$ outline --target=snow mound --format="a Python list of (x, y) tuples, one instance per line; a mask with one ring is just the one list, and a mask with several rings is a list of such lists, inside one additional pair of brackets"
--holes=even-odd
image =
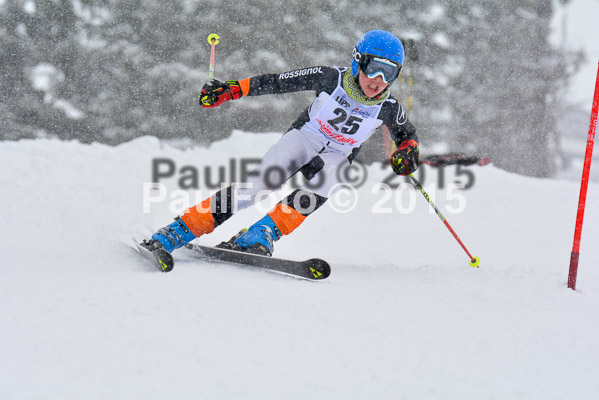
[[(391, 176), (379, 164), (363, 168), (367, 176), (356, 192), (358, 199), (351, 212), (334, 211), (350, 197), (342, 192), (314, 214), (296, 232), (276, 243), (276, 256), (302, 259), (320, 256), (330, 262), (333, 272), (327, 281), (311, 282), (251, 269), (201, 262), (181, 252), (174, 270), (167, 274), (152, 271), (131, 246), (131, 236), (142, 238), (171, 221), (178, 198), (152, 203), (148, 214), (143, 212), (144, 200), (156, 191), (144, 192), (144, 183), (151, 182), (156, 159), (170, 160), (175, 167), (173, 175), (160, 181), (168, 193), (181, 193), (181, 184), (194, 168), (201, 177), (198, 191), (209, 194), (205, 170), (208, 166), (214, 182), (221, 166), (227, 179), (243, 158), (259, 158), (280, 135), (235, 132), (232, 137), (206, 148), (176, 149), (147, 136), (115, 147), (45, 139), (0, 142), (0, 179), (3, 263), (0, 284), (0, 399), (194, 399), (201, 398), (262, 399), (349, 398), (466, 399), (595, 399), (598, 393), (599, 307), (599, 184), (589, 186), (581, 250), (577, 292), (567, 289), (566, 284), (579, 189), (576, 181), (537, 179), (507, 173), (492, 166), (470, 168), (471, 175), (450, 167), (441, 172), (426, 167), (420, 176), (444, 215), (472, 253), (482, 259), (480, 269), (468, 267), (468, 258), (419, 193), (405, 187), (395, 192), (379, 185)], [(240, 213), (210, 235), (197, 240), (212, 245), (226, 239), (263, 214), (251, 208)], [(456, 190), (451, 184), (468, 181), (474, 184), (467, 190)]]

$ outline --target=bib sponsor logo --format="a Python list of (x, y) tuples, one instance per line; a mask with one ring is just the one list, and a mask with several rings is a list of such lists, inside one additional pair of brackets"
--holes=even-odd
[(343, 97), (339, 96), (335, 99), (336, 101), (336, 102), (343, 106), (343, 107), (348, 108), (352, 105)]
[(318, 73), (322, 74), (323, 72), (321, 67), (315, 67), (311, 68), (308, 68), (279, 74), (279, 79), (285, 79), (314, 74)]
[(320, 127), (320, 131), (328, 138), (332, 140), (337, 143), (344, 144), (348, 144), (351, 146), (356, 145), (358, 142), (354, 139), (346, 137), (344, 135), (336, 133), (332, 129), (328, 124), (324, 123), (319, 119), (315, 121), (317, 121)]
[(371, 117), (371, 113), (367, 111), (363, 110), (359, 109), (361, 108), (356, 108), (352, 110), (351, 109), (351, 114), (353, 114), (358, 115), (362, 117), (367, 118)]

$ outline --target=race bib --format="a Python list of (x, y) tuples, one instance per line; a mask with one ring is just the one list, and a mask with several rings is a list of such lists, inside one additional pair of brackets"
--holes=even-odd
[(341, 87), (337, 87), (330, 97), (321, 107), (316, 116), (311, 118), (312, 122), (316, 124), (315, 128), (335, 147), (346, 147), (350, 152), (352, 148), (358, 147), (364, 143), (374, 132), (381, 123), (377, 119), (381, 106), (377, 105), (370, 106), (364, 105), (350, 98), (347, 94)]

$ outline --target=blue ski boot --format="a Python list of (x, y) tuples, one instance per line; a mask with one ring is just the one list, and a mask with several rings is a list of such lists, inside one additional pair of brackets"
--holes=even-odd
[(158, 230), (157, 232), (152, 235), (152, 239), (149, 243), (149, 247), (157, 248), (161, 247), (170, 252), (187, 244), (196, 237), (191, 231), (180, 217), (176, 217), (174, 222), (167, 226)]
[(266, 216), (247, 229), (243, 230), (227, 242), (222, 243), (218, 247), (228, 248), (232, 250), (241, 251), (267, 256), (272, 256), (274, 248), (273, 242), (277, 240), (281, 237), (281, 232), (269, 215)]

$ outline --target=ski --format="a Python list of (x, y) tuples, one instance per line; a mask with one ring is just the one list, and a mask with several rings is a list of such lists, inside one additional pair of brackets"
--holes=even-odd
[(303, 261), (297, 261), (286, 259), (282, 259), (221, 248), (205, 246), (194, 244), (189, 244), (185, 246), (192, 250), (195, 255), (208, 261), (217, 261), (266, 269), (272, 271), (276, 271), (312, 280), (319, 280), (326, 279), (330, 274), (331, 270), (329, 264), (325, 261), (321, 259), (315, 258)]
[(174, 266), (174, 260), (172, 254), (166, 250), (162, 248), (151, 250), (147, 247), (137, 241), (133, 237), (133, 240), (139, 253), (144, 257), (153, 263), (154, 266), (159, 270), (163, 272), (168, 272), (172, 270)]

